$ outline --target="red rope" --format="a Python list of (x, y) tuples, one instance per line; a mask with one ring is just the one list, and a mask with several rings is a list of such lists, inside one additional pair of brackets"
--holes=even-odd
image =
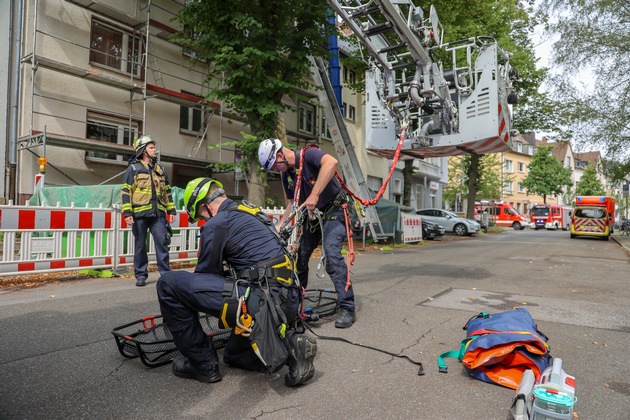
[(377, 193), (374, 199), (363, 199), (359, 197), (355, 194), (346, 186), (341, 177), (338, 173), (335, 173), (336, 178), (338, 179), (343, 189), (351, 196), (365, 206), (375, 205), (383, 195), (390, 179), (396, 167), (404, 141), (405, 136), (406, 126), (402, 126), (401, 132), (396, 150), (393, 159), (392, 165), (389, 173), (385, 181), (382, 185), (380, 189)]
[(345, 290), (347, 292), (352, 284), (350, 278), (351, 274), (350, 267), (354, 264), (355, 258), (355, 254), (353, 240), (353, 233), (350, 228), (349, 221), (350, 218), (348, 212), (348, 208), (347, 203), (343, 203), (342, 206), (344, 212), (345, 224), (347, 234), (348, 242), (347, 265), (347, 280)]

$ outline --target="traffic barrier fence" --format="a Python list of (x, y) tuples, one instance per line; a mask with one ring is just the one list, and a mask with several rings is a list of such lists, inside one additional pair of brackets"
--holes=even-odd
[[(7, 205), (0, 206), (0, 238), (2, 242), (2, 253), (0, 257), (0, 276), (4, 276), (91, 269), (110, 269), (115, 271), (121, 267), (133, 265), (134, 236), (125, 222), (119, 206), (90, 208), (88, 203), (85, 208), (63, 207), (30, 206), (27, 201), (25, 206)], [(187, 212), (180, 210), (171, 226), (173, 230), (169, 253), (171, 262), (192, 261), (197, 258), (199, 230), (204, 222), (189, 224)], [(285, 209), (268, 209), (262, 209), (277, 223), (283, 214)], [(155, 262), (155, 248), (150, 234), (148, 240), (148, 254), (150, 262)]]

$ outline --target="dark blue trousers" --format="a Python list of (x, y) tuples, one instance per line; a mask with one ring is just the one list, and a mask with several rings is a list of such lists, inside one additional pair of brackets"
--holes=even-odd
[[(351, 311), (355, 311), (354, 295), (352, 285), (346, 293), (345, 289), (347, 280), (347, 267), (341, 251), (346, 234), (344, 214), (342, 209), (338, 209), (326, 215), (327, 220), (323, 220), (323, 229), (325, 261), (325, 268), (332, 281), (335, 288), (339, 306)], [(313, 252), (321, 242), (322, 238), (322, 227), (318, 224), (315, 228), (311, 228), (308, 223), (304, 227), (302, 236), (300, 241), (299, 256), (297, 263), (297, 273), (302, 287), (306, 288), (308, 284), (309, 268), (308, 262)]]
[[(218, 364), (218, 357), (212, 342), (204, 332), (199, 321), (199, 313), (206, 313), (219, 318), (222, 307), (225, 278), (220, 275), (182, 271), (171, 271), (163, 274), (158, 280), (157, 291), (161, 312), (174, 340), (177, 349), (197, 367), (202, 370), (211, 370)], [(240, 335), (231, 334), (224, 351), (224, 361), (231, 366), (253, 371), (264, 371), (265, 368), (252, 349), (249, 339)], [(289, 322), (297, 313), (299, 302), (299, 291), (295, 289), (288, 289), (281, 306)], [(259, 289), (252, 287), (248, 301), (248, 311), (255, 315), (259, 307), (259, 301), (262, 295)], [(271, 293), (276, 296), (280, 293), (280, 289), (273, 288)], [(240, 294), (244, 292), (245, 286), (241, 286)]]
[(134, 218), (134, 222), (132, 226), (132, 231), (135, 238), (134, 259), (134, 271), (136, 279), (141, 280), (146, 280), (148, 276), (147, 268), (148, 264), (147, 245), (147, 235), (149, 230), (154, 242), (156, 253), (156, 261), (160, 274), (170, 271), (168, 246), (166, 244), (166, 239), (167, 231), (165, 214), (158, 211), (158, 216), (149, 218)]

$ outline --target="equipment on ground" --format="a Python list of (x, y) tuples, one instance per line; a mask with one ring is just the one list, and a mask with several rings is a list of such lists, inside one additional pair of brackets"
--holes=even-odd
[[(139, 357), (143, 364), (149, 367), (156, 367), (169, 363), (180, 354), (176, 347), (171, 334), (165, 323), (161, 322), (162, 315), (153, 315), (117, 327), (112, 330), (119, 352), (126, 358), (135, 358)], [(215, 317), (209, 315), (199, 316), (199, 321), (205, 333), (212, 339), (214, 347), (218, 349), (224, 347), (231, 333), (231, 329), (224, 329), (219, 326), (219, 320)]]
[(466, 337), (460, 344), (460, 349), (441, 354), (438, 358), (439, 372), (447, 373), (447, 368), (443, 358), (459, 358), (470, 377), (486, 382), (493, 383), (514, 389), (517, 389), (525, 369), (531, 369), (534, 373), (535, 377), (540, 378), (543, 372), (549, 365), (551, 357), (547, 343), (548, 339), (537, 327), (529, 312), (524, 308), (493, 314), (483, 312), (470, 319), (465, 325)]

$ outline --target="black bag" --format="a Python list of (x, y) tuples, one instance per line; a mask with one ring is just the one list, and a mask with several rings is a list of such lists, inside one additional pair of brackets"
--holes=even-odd
[(284, 314), (277, 304), (275, 300), (271, 295), (268, 289), (263, 289), (264, 293), (264, 298), (257, 313), (253, 315), (255, 321), (250, 336), (250, 341), (252, 348), (258, 357), (266, 367), (269, 373), (274, 373), (284, 366), (289, 355), (287, 339), (285, 334), (287, 325)]

